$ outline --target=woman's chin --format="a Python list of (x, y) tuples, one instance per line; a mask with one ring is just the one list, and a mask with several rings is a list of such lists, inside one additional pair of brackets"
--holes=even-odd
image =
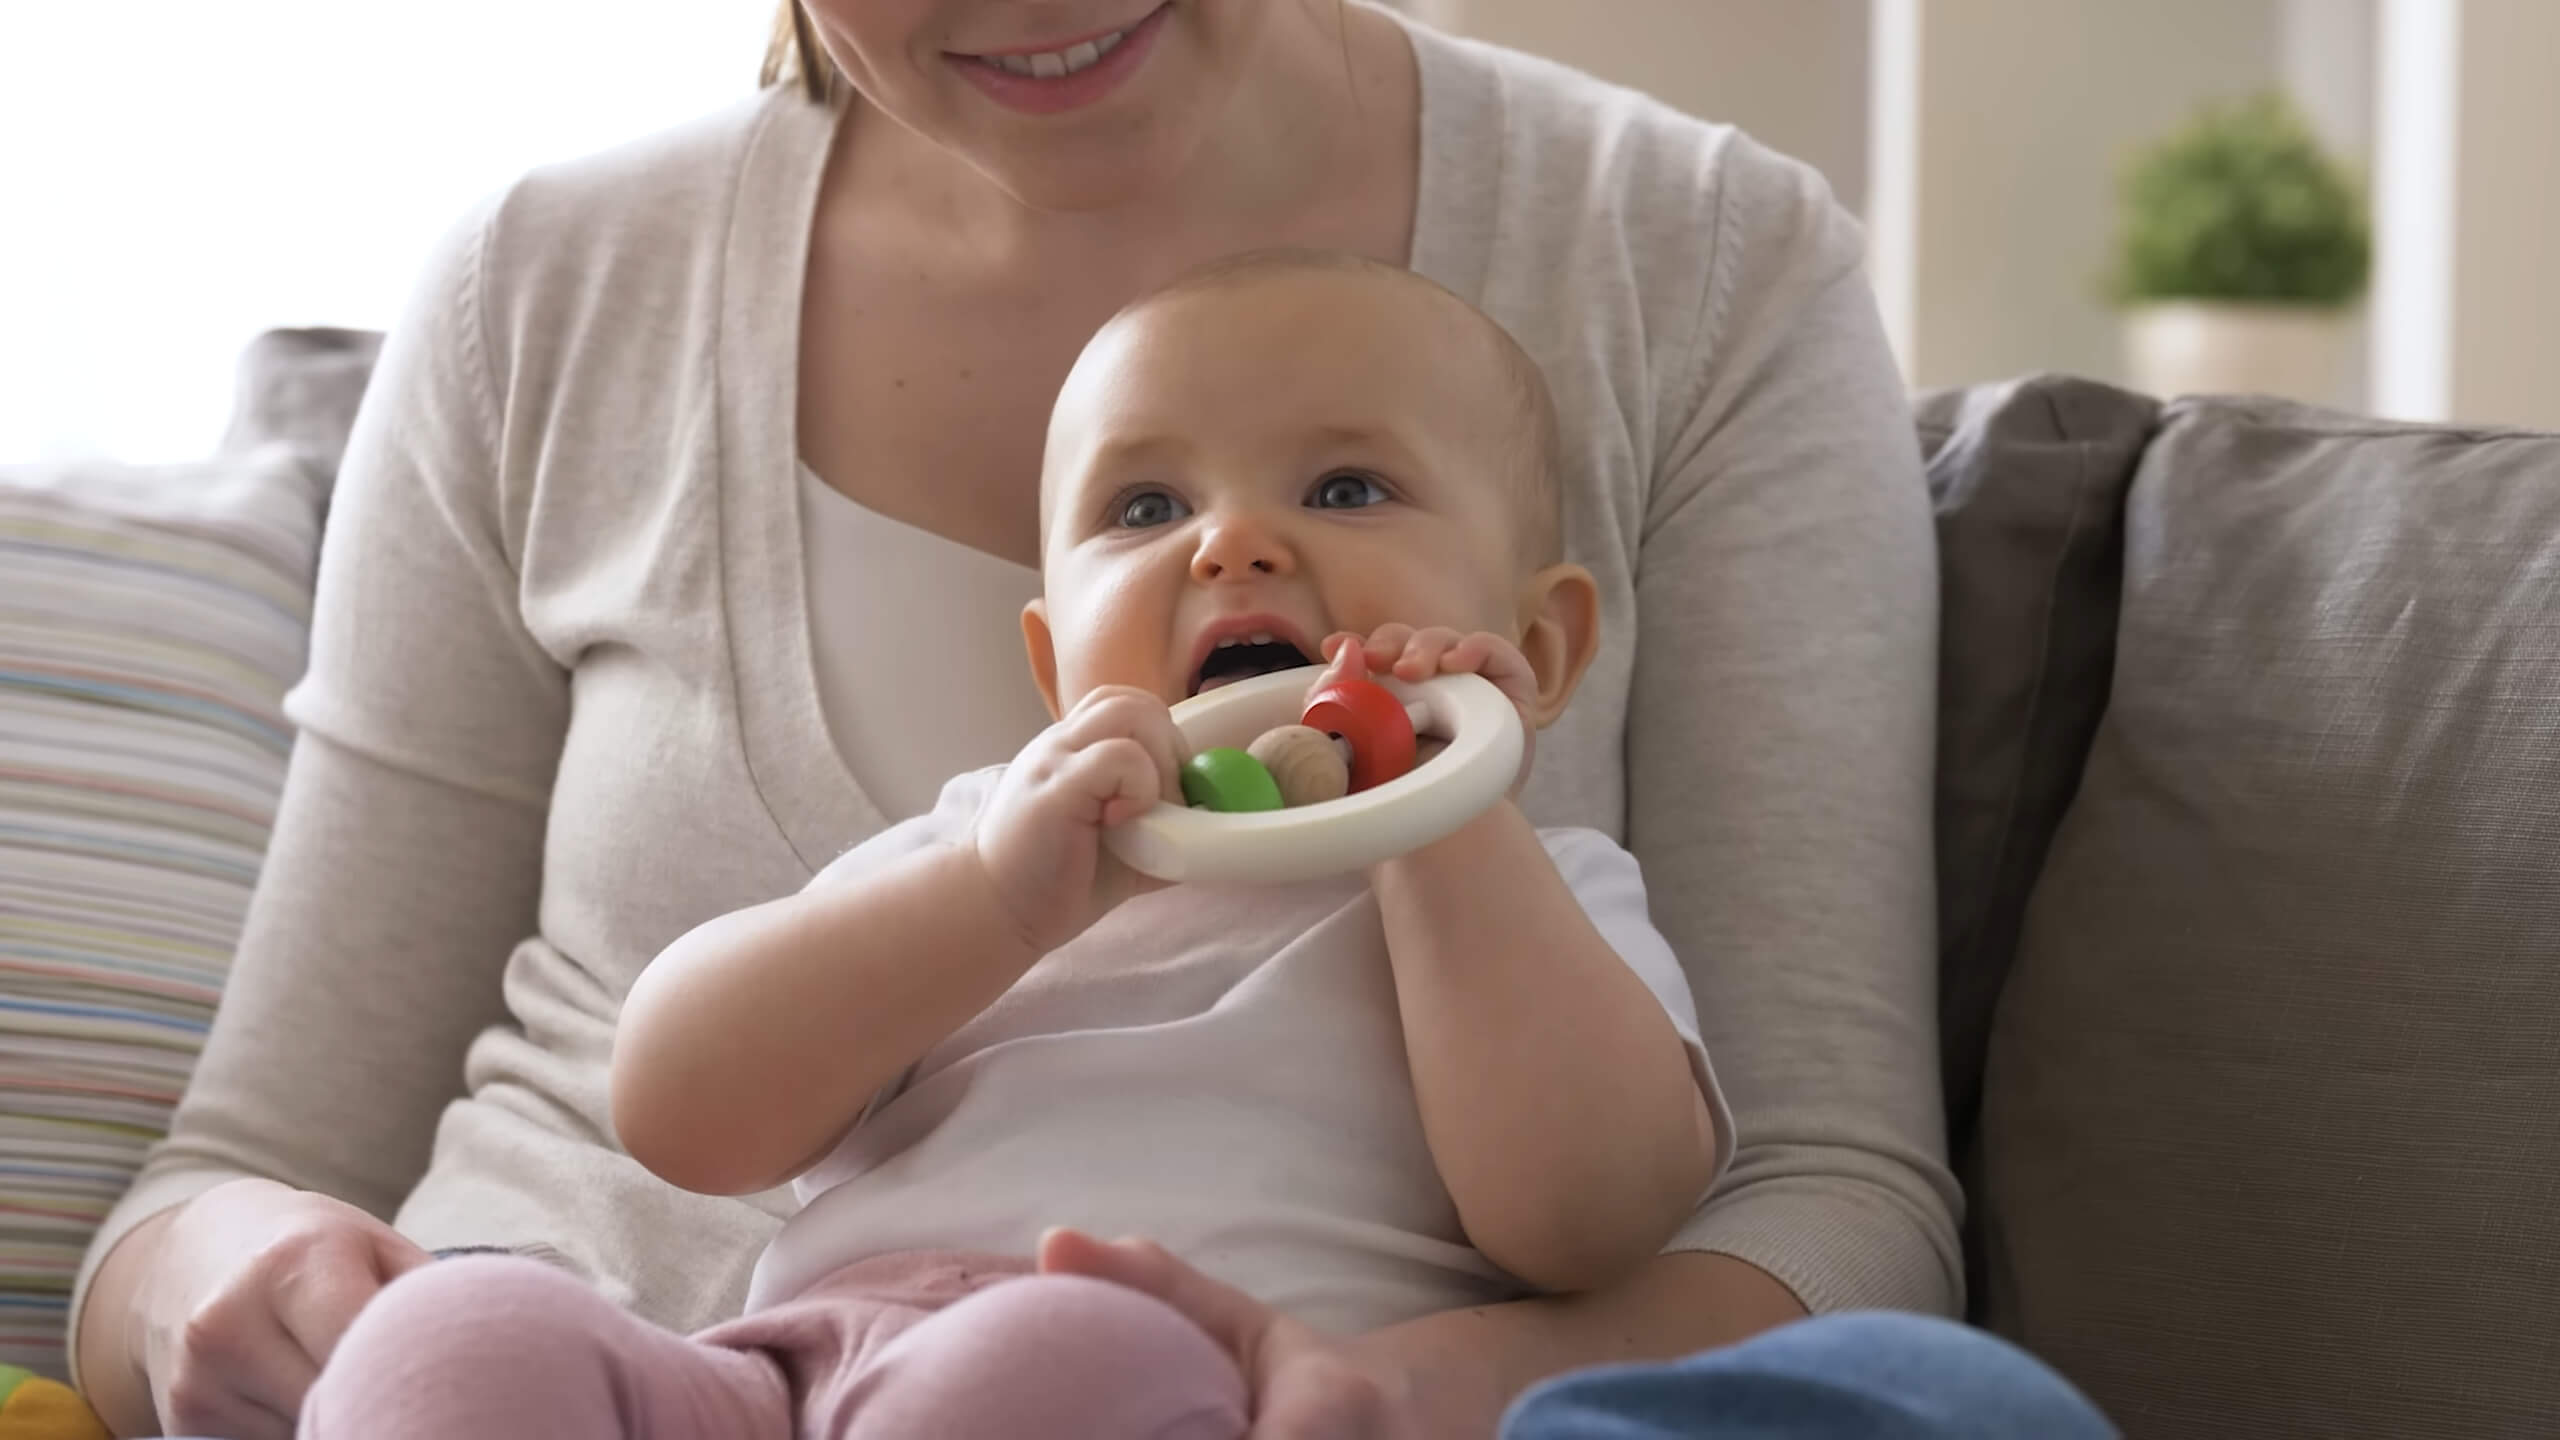
[(1142, 203), (1165, 194), (1175, 185), (1193, 151), (1188, 136), (1174, 143), (1142, 138), (1007, 148), (1006, 153), (972, 156), (974, 166), (1021, 205), (1032, 210), (1064, 214), (1100, 213)]
[(944, 145), (1027, 208), (1058, 213), (1104, 212), (1165, 197), (1203, 164), (1207, 137), (1223, 129), (1238, 77), (1195, 56), (1196, 47), (1168, 37), (1147, 68), (1086, 110), (1049, 115), (1028, 114), (1003, 106), (964, 83), (957, 94), (944, 91), (967, 133), (948, 137)]

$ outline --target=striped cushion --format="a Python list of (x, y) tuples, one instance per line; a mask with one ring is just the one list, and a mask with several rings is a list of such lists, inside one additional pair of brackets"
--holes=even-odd
[(0, 469), (0, 1363), (58, 1376), (69, 1286), (87, 1239), (165, 1126), (211, 1018), (265, 844), (290, 744), (279, 701), (303, 666), (311, 580), (328, 477), (286, 447), (272, 446), (202, 465), (145, 469), (110, 465)]

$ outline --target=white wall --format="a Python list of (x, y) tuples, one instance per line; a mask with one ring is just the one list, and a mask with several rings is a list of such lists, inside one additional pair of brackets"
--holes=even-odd
[(1907, 192), (1910, 212), (1875, 228), (1878, 271), (1909, 270), (1897, 327), (1907, 374), (1919, 386), (1951, 385), (2046, 369), (2122, 379), (2120, 322), (2102, 290), (2117, 222), (2117, 181), (2130, 150), (2180, 123), (2201, 101), (2242, 96), (2278, 83), (2280, 0), (1898, 0), (1911, 29), (1906, 54), (1878, 53), (1880, 65), (1907, 67), (1900, 88), (1910, 113), (1876, 118), (1886, 137), (1903, 130), (1901, 146), (1878, 153), (1877, 165), (1908, 167), (1911, 174), (1879, 173), (1881, 188)]
[(2369, 163), (2373, 144), (2378, 34), (2376, 0), (2281, 0), (2277, 16), (2280, 78), (2322, 139), (2343, 160), (2361, 169)]
[[(2184, 121), (2198, 105), (2280, 86), (2292, 92), (2328, 145), (2375, 190), (2378, 286), (2356, 336), (2374, 375), (2336, 398), (2415, 417), (2560, 426), (2560, 133), (2560, 0), (1583, 0), (1411, 0), (1409, 7), (1454, 29), (1555, 56), (1752, 131), (1820, 165), (1872, 225), (1874, 275), (1909, 376), (1919, 385), (1952, 384), (2042, 369), (2124, 379), (2120, 319), (2103, 290), (2117, 227), (2117, 181), (2129, 153)], [(2439, 124), (2394, 124), (2388, 103), (2415, 70), (2430, 70), (2411, 93), (2443, 110)], [(2419, 31), (2453, 36), (2436, 61)]]
[[(2324, 144), (2363, 181), (2369, 198), (2374, 192), (2374, 153), (2377, 106), (2379, 19), (2377, 0), (2281, 0), (2278, 38), (2280, 79)], [(2345, 388), (2335, 401), (2346, 409), (2370, 408), (2370, 297), (2350, 316)]]
[(1409, 8), (1451, 30), (1556, 58), (1615, 82), (1642, 89), (1687, 112), (1738, 125), (1769, 145), (1822, 170), (1842, 202), (1859, 209), (1866, 195), (1868, 0), (1416, 0)]
[(2552, 0), (2461, 0), (2459, 158), (2456, 198), (2451, 365), (2451, 416), (2460, 420), (2560, 428), (2560, 89), (2552, 79), (2560, 64), (2560, 4)]

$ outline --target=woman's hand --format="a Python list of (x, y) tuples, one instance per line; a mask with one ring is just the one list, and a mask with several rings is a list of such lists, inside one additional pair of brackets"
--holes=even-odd
[(1072, 938), (1148, 883), (1112, 859), (1099, 843), (1102, 830), (1132, 820), (1167, 798), (1178, 797), (1184, 742), (1162, 698), (1130, 686), (1104, 686), (1090, 693), (1019, 753), (977, 819), (971, 842), (1005, 912), (1036, 952), (1046, 954)]
[(165, 1433), (219, 1435), (228, 1440), (289, 1440), (305, 1395), (357, 1313), (392, 1279), (431, 1261), (424, 1251), (372, 1216), (343, 1202), (262, 1179), (241, 1179), (209, 1189), (173, 1213), (136, 1295), (139, 1351)]
[(1324, 1335), (1199, 1272), (1151, 1242), (1132, 1239), (1106, 1243), (1074, 1231), (1055, 1229), (1042, 1238), (1038, 1259), (1041, 1272), (1076, 1274), (1113, 1282), (1155, 1296), (1193, 1320), (1235, 1358), (1253, 1401), (1250, 1440), (1410, 1440), (1423, 1434), (1403, 1375), (1371, 1361), (1355, 1342)]

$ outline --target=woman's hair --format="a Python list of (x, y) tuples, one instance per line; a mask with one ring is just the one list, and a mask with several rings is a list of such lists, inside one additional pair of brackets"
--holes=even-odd
[(794, 84), (814, 103), (830, 104), (842, 90), (843, 78), (821, 44), (800, 0), (779, 0), (760, 79), (762, 85)]

